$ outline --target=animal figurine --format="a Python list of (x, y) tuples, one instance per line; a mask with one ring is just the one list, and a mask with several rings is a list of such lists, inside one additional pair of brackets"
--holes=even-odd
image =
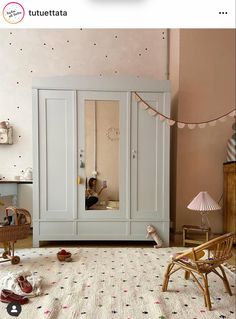
[(162, 240), (157, 233), (156, 228), (152, 225), (147, 225), (147, 234), (146, 238), (148, 238), (150, 235), (156, 243), (156, 245), (154, 245), (154, 248), (158, 248), (162, 247), (163, 242)]

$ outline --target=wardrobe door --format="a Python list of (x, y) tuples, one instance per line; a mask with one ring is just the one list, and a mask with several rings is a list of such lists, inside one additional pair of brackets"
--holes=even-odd
[[(131, 155), (131, 218), (149, 221), (169, 221), (169, 126), (158, 119), (158, 116), (151, 116), (146, 109), (146, 105), (135, 100), (132, 102)], [(158, 111), (166, 115), (169, 115), (169, 95), (164, 93), (144, 93), (140, 92), (139, 94), (144, 101)]]
[(39, 90), (39, 169), (40, 217), (41, 220), (58, 220), (56, 219), (70, 220), (76, 217), (77, 204), (76, 191), (76, 152), (77, 148), (76, 137), (76, 95), (75, 91)]

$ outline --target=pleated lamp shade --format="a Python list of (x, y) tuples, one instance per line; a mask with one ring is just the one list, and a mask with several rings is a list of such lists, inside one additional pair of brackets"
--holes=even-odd
[(215, 200), (205, 191), (201, 192), (190, 202), (190, 203), (187, 207), (188, 209), (198, 211), (204, 212), (208, 211), (212, 211), (221, 209), (221, 208)]

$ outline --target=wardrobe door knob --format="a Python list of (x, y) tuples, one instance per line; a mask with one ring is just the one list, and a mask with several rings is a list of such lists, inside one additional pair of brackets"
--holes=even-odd
[(132, 149), (132, 158), (135, 159), (136, 157), (136, 150)]

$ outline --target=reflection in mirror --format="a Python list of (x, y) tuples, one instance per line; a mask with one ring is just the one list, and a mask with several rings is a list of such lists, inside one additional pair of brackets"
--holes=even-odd
[(85, 210), (119, 210), (119, 124), (119, 102), (111, 100), (85, 100), (85, 172), (86, 176), (85, 195)]

